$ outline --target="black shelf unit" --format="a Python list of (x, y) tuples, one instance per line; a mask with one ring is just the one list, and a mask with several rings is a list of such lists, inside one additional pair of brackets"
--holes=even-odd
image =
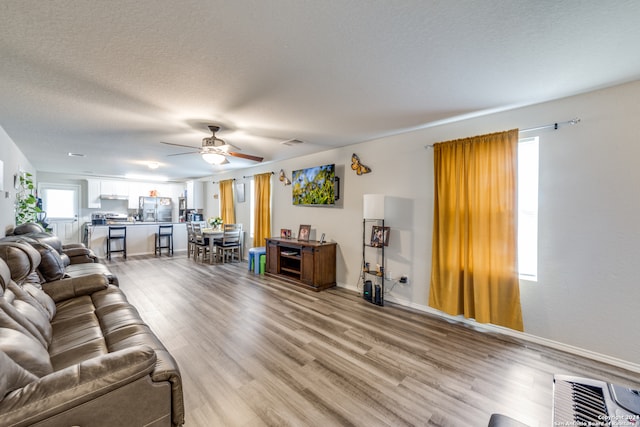
[(187, 217), (186, 198), (184, 197), (180, 197), (178, 198), (179, 204), (179, 212), (178, 219), (179, 217), (179, 222), (187, 222)]
[[(375, 246), (371, 245), (371, 234), (367, 235), (367, 230), (371, 233), (372, 227), (378, 225), (384, 229), (385, 223), (384, 219), (375, 219), (363, 218), (363, 225), (362, 248), (362, 269), (363, 291), (363, 298), (372, 303), (380, 306), (384, 306), (385, 272), (385, 239), (383, 238), (380, 246)], [(380, 259), (380, 271), (377, 271), (375, 268), (367, 267), (367, 253), (374, 251), (379, 252), (375, 254), (376, 260)], [(373, 277), (373, 281), (369, 280)], [(379, 280), (379, 284), (375, 282)]]

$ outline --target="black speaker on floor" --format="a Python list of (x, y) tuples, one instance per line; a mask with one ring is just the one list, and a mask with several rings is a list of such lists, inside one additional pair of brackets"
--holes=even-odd
[(374, 303), (378, 305), (382, 305), (382, 295), (381, 286), (379, 285), (375, 285), (374, 290), (375, 288)]
[(363, 293), (363, 298), (368, 301), (372, 302), (372, 283), (369, 279), (364, 282)]

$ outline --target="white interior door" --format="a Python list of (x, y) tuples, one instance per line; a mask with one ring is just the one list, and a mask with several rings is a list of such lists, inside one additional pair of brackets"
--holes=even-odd
[(38, 193), (42, 200), (42, 208), (46, 214), (45, 222), (49, 224), (48, 226), (55, 235), (59, 237), (64, 244), (80, 242), (79, 206), (80, 202), (80, 186), (71, 184), (54, 184), (40, 183)]

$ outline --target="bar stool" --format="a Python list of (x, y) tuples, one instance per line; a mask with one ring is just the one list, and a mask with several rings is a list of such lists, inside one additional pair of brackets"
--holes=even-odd
[[(159, 225), (158, 233), (156, 233), (155, 246), (155, 250), (154, 254), (158, 254), (161, 256), (161, 249), (168, 249), (169, 254), (173, 255), (173, 225)], [(164, 238), (165, 245), (162, 244)]]
[[(114, 253), (122, 252), (126, 260), (127, 255), (126, 248), (126, 236), (127, 226), (109, 226), (108, 232), (107, 243), (107, 257), (110, 261), (111, 257), (111, 254)], [(111, 241), (122, 241), (122, 249), (112, 249)]]
[(266, 256), (266, 247), (255, 247), (249, 249), (248, 267), (249, 271), (254, 270), (255, 274), (261, 274), (260, 263), (262, 256)]

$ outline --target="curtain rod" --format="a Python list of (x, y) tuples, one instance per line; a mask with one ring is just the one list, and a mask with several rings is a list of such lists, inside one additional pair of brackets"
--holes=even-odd
[(551, 124), (536, 127), (519, 130), (520, 133), (530, 132), (533, 131), (545, 129), (552, 128), (555, 130), (557, 130), (561, 124), (568, 124), (573, 125), (577, 124), (582, 120), (579, 118), (575, 118), (570, 120), (562, 122), (558, 122)]
[[(243, 176), (244, 179), (251, 178), (252, 178), (255, 176), (253, 175), (249, 176)], [(270, 173), (273, 175), (276, 173), (272, 171)]]
[[(250, 176), (243, 176), (242, 179), (253, 178), (254, 176), (252, 175)], [(212, 181), (213, 184), (219, 183), (223, 181)], [(273, 175), (276, 173), (272, 171), (270, 173)], [(237, 180), (236, 178), (232, 178), (233, 181)]]
[[(519, 130), (519, 133), (523, 133), (535, 131), (544, 129), (548, 129), (553, 128), (554, 130), (558, 130), (560, 125), (568, 124), (573, 125), (577, 124), (582, 120), (579, 118), (575, 118), (573, 119), (561, 122), (557, 122), (550, 124)], [(433, 148), (433, 144), (425, 145), (425, 148)]]

